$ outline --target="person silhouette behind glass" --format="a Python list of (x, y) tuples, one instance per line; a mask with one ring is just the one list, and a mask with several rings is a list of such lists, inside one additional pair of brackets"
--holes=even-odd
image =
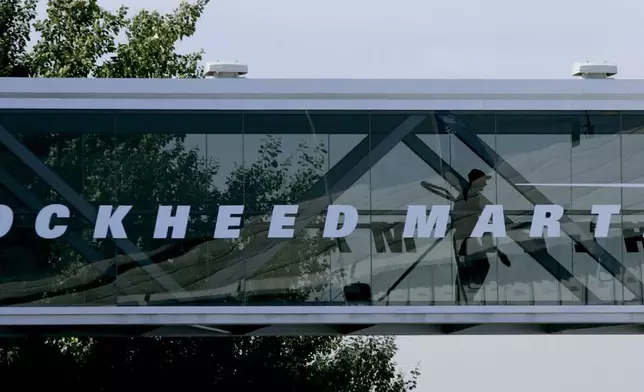
[(453, 242), (457, 267), (456, 287), (457, 291), (457, 303), (461, 303), (461, 296), (464, 295), (466, 303), (472, 300), (484, 284), (490, 269), (490, 262), (486, 253), (495, 251), (504, 265), (509, 267), (511, 264), (507, 256), (495, 246), (493, 238), (487, 233), (481, 238), (474, 238), (470, 237), (485, 206), (490, 204), (482, 193), (488, 182), (487, 181), (492, 178), (479, 169), (473, 169), (468, 174), (468, 184), (455, 200), (452, 212)]

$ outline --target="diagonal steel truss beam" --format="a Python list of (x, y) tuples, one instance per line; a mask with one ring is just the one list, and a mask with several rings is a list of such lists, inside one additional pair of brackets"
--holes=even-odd
[[(24, 204), (31, 209), (36, 211), (42, 209), (44, 206), (33, 193), (26, 189), (8, 173), (4, 169), (0, 168), (0, 183), (1, 183)], [(77, 251), (87, 260), (91, 262), (102, 260), (106, 258), (102, 254), (84, 240), (81, 235), (75, 232), (68, 230), (63, 237)]]
[[(467, 147), (479, 157), (524, 197), (533, 204), (553, 204), (550, 200), (533, 186), (518, 187), (516, 183), (529, 183), (529, 181), (524, 177), (470, 129), (455, 118), (449, 114), (435, 113), (436, 119), (438, 124), (462, 141)], [(584, 239), (591, 237), (589, 233), (564, 213), (561, 222), (561, 230), (569, 236), (575, 242), (588, 249), (588, 254), (604, 268), (618, 281), (638, 298), (642, 300), (642, 282), (600, 245), (595, 241)]]
[[(517, 230), (508, 230), (508, 236), (530, 256), (534, 259), (550, 274), (562, 284), (574, 295), (580, 299), (584, 296), (593, 302), (597, 303), (601, 301), (578, 279), (552, 256), (548, 253), (544, 242), (534, 238), (529, 237), (521, 231)], [(446, 180), (449, 184), (457, 189), (463, 189), (463, 185), (467, 184), (467, 180), (463, 177), (416, 135), (408, 135), (403, 139), (403, 143), (415, 154)], [(516, 223), (506, 217), (506, 225), (516, 226)]]
[[(1, 143), (46, 183), (50, 186), (68, 203), (79, 212), (82, 216), (93, 224), (96, 224), (97, 213), (96, 209), (72, 188), (52, 170), (47, 166), (18, 140), (12, 135), (0, 124), (0, 143)], [(184, 291), (182, 287), (173, 279), (165, 274), (165, 273), (159, 266), (154, 264), (149, 258), (130, 241), (126, 239), (111, 239), (119, 249), (136, 262), (165, 289), (172, 293), (180, 293)]]
[[(389, 133), (375, 134), (366, 137), (352, 150), (346, 155), (319, 180), (297, 201), (292, 202), (300, 206), (294, 229), (296, 237), (300, 233), (326, 210), (331, 203), (354, 184), (402, 140), (427, 118), (423, 115), (411, 115)], [(239, 281), (250, 278), (265, 265), (271, 262), (288, 243), (291, 239), (263, 238), (258, 237), (253, 240), (257, 250), (255, 254), (243, 260), (243, 268), (233, 265), (217, 272), (208, 279), (212, 285), (223, 286)], [(260, 246), (259, 241), (265, 241)]]

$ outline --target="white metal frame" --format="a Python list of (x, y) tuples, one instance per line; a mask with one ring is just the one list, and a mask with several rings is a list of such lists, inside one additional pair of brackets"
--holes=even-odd
[(71, 320), (73, 324), (92, 325), (178, 325), (201, 324), (228, 325), (251, 324), (260, 325), (323, 324), (426, 324), (537, 323), (588, 323), (611, 324), (617, 323), (644, 324), (644, 306), (639, 305), (613, 306), (609, 305), (587, 306), (375, 306), (339, 306), (168, 306), (139, 307), (97, 306), (44, 307), (0, 307), (0, 325), (69, 325)]
[(0, 78), (0, 109), (80, 109), (237, 110), (475, 110), (644, 110), (644, 80), (449, 80), (287, 79), (239, 79), (189, 80), (171, 79), (165, 80), (143, 79), (40, 79)]

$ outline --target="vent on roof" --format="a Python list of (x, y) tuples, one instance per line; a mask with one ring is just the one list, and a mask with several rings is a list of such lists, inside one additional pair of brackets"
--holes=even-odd
[(616, 75), (618, 70), (617, 65), (604, 63), (583, 62), (585, 63), (575, 63), (573, 66), (573, 76), (580, 77), (586, 79), (604, 79), (611, 78)]
[(238, 78), (247, 74), (248, 72), (248, 65), (236, 62), (220, 61), (210, 62), (206, 64), (204, 76), (207, 78)]

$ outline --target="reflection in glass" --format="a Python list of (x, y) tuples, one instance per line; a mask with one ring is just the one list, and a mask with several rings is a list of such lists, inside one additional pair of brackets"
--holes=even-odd
[[(644, 149), (644, 117), (641, 113), (555, 112), (334, 112), (120, 111), (116, 112), (16, 111), (0, 113), (0, 123), (22, 148), (0, 143), (0, 204), (9, 206), (16, 215), (12, 230), (0, 238), (0, 305), (217, 305), (322, 304), (423, 305), (618, 304), (642, 302), (644, 191), (637, 187), (607, 187), (596, 184), (642, 183), (641, 153)], [(451, 228), (445, 238), (402, 238), (402, 230), (408, 205), (451, 205)], [(529, 233), (535, 204), (558, 204), (566, 209), (560, 237), (530, 238)], [(322, 238), (327, 208), (330, 203), (352, 205), (359, 213), (358, 227), (345, 238)], [(128, 238), (93, 238), (98, 205), (133, 206), (122, 221)], [(502, 204), (507, 235), (489, 242), (468, 238), (483, 209), (483, 205)], [(184, 238), (153, 238), (160, 206), (191, 206)], [(72, 217), (53, 219), (52, 224), (69, 225), (64, 237), (43, 239), (34, 230), (37, 212), (52, 202), (68, 206)], [(221, 205), (244, 205), (239, 239), (214, 239), (214, 230)], [(267, 238), (274, 205), (298, 205), (293, 238)], [(590, 212), (594, 204), (622, 205), (622, 214), (614, 215), (606, 238), (593, 238), (596, 219)]]
[[(644, 227), (644, 188), (622, 188), (622, 197), (622, 258), (625, 269), (641, 282), (644, 281), (644, 243), (643, 239)], [(621, 148), (621, 183), (644, 184), (644, 170), (642, 169), (644, 160), (644, 113), (625, 113), (622, 115)], [(631, 294), (625, 290), (624, 295), (624, 301), (628, 303), (642, 303), (641, 291)]]
[[(373, 275), (372, 268), (370, 239), (371, 221), (371, 200), (369, 196), (369, 189), (371, 178), (371, 170), (362, 176), (335, 199), (334, 204), (351, 205), (357, 209), (359, 216), (357, 228), (348, 236), (344, 238), (327, 239), (322, 242), (331, 247), (329, 252), (330, 262), (330, 286), (329, 299), (332, 303), (337, 304), (353, 302), (353, 296), (363, 300), (368, 296), (370, 302), (375, 294), (371, 291)], [(360, 134), (337, 135), (333, 134), (329, 136), (329, 167), (333, 167), (339, 164), (342, 160), (352, 156), (352, 151), (361, 145), (369, 143), (368, 123), (366, 127), (357, 128), (367, 132)], [(347, 299), (347, 290), (357, 293)], [(369, 287), (369, 291), (364, 290), (367, 284)]]
[[(578, 131), (579, 136), (574, 139), (571, 156), (571, 182), (577, 184), (588, 184), (617, 181), (621, 176), (621, 161), (620, 157), (621, 143), (619, 132), (620, 126), (620, 119), (618, 115), (610, 115), (581, 113), (571, 119), (573, 136)], [(573, 273), (580, 278), (600, 302), (606, 304), (623, 302), (625, 289), (621, 282), (621, 271), (617, 271), (617, 279), (582, 246), (575, 244), (573, 255)], [(622, 205), (620, 188), (594, 187), (584, 187), (572, 187), (572, 201), (569, 215), (573, 221), (590, 233), (594, 233), (597, 221), (597, 217), (590, 214), (593, 205)], [(588, 236), (590, 241), (594, 241), (604, 249), (616, 260), (622, 260), (621, 229), (621, 216), (613, 216), (607, 238), (593, 238)], [(594, 298), (584, 298), (584, 303), (592, 303)]]
[[(559, 183), (566, 184), (571, 182), (571, 137), (570, 118), (559, 114), (509, 113), (497, 114), (497, 137), (495, 149), (502, 159), (524, 178), (515, 178), (498, 175), (498, 192), (498, 202), (509, 211), (508, 217), (517, 223), (516, 235), (521, 241), (511, 244), (506, 238), (503, 245), (512, 256), (514, 268), (503, 271), (500, 278), (507, 283), (504, 295), (504, 302), (510, 304), (531, 304), (574, 303), (580, 300), (575, 294), (571, 293), (567, 281), (572, 269), (572, 241), (563, 231), (559, 237), (545, 237), (540, 240), (528, 238), (534, 204), (533, 200), (547, 200), (547, 204), (561, 205), (565, 210), (570, 208), (572, 195), (569, 187), (518, 187), (515, 183)], [(520, 251), (515, 244), (523, 245), (533, 252)], [(556, 263), (548, 272), (547, 267), (551, 259)]]
[(495, 134), (494, 115), (466, 114), (454, 114), (449, 117), (441, 117), (442, 123), (454, 131), (450, 138), (451, 158), (450, 163), (459, 177), (460, 186), (455, 201), (452, 214), (452, 223), (454, 228), (453, 241), (453, 252), (457, 265), (457, 277), (455, 290), (456, 303), (466, 305), (493, 304), (498, 301), (498, 267), (497, 253), (502, 250), (496, 246), (497, 242), (489, 233), (480, 239), (470, 237), (485, 207), (496, 203), (496, 177), (492, 169), (495, 159), (487, 154), (484, 148), (476, 149), (476, 146), (495, 146)]
[[(439, 140), (447, 136), (435, 126), (435, 122), (430, 115), (397, 144), (379, 161), (374, 164), (371, 171), (372, 237), (373, 289), (379, 305), (409, 305), (452, 304), (454, 300), (454, 278), (451, 243), (451, 238), (401, 238), (408, 205), (450, 205), (452, 201), (447, 194), (454, 193), (453, 188), (445, 178), (446, 168), (440, 161), (449, 161), (450, 152)], [(408, 114), (378, 114), (372, 116), (372, 138), (379, 140), (385, 135), (389, 135), (408, 119)]]
[[(337, 300), (338, 287), (333, 282), (338, 269), (343, 270), (347, 257), (339, 261), (329, 240), (320, 238), (327, 206), (340, 200), (360, 209), (364, 202), (355, 191), (360, 188), (359, 184), (368, 174), (368, 167), (364, 167), (363, 173), (354, 173), (356, 162), (368, 155), (368, 151), (360, 151), (359, 146), (369, 132), (368, 116), (345, 113), (334, 113), (296, 112), (292, 113), (259, 112), (244, 114), (244, 195), (247, 214), (266, 214), (272, 212), (273, 206), (283, 204), (298, 204), (298, 213), (294, 227), (295, 237), (283, 240), (269, 239), (268, 243), (273, 243), (272, 253), (266, 255), (262, 261), (245, 261), (245, 269), (247, 293), (256, 278), (269, 277), (262, 271), (270, 271), (271, 291), (277, 297), (288, 296), (288, 301), (294, 303), (303, 301), (324, 302)], [(246, 302), (250, 304), (264, 303), (262, 299), (247, 297)], [(353, 181), (345, 179), (347, 175), (354, 175)], [(344, 240), (350, 242), (352, 237)]]
[[(116, 115), (112, 170), (115, 174), (115, 204), (134, 206), (123, 221), (129, 238), (120, 241), (120, 252), (132, 257), (130, 264), (118, 269), (118, 304), (169, 304), (188, 301), (219, 301), (216, 297), (210, 299), (203, 294), (195, 295), (221, 264), (215, 261), (226, 248), (225, 241), (212, 239), (218, 206), (231, 190), (223, 188), (234, 174), (232, 168), (242, 163), (241, 132), (241, 114), (224, 112), (208, 114), (184, 112), (167, 113), (130, 112)], [(191, 207), (184, 238), (173, 239), (168, 232), (165, 238), (153, 238), (159, 205), (173, 206), (173, 214), (179, 205)], [(220, 172), (222, 159), (228, 173)], [(144, 255), (134, 257), (131, 251)]]
[[(8, 133), (7, 137), (17, 142), (8, 146), (0, 143), (0, 203), (9, 206), (14, 212), (14, 224), (12, 230), (0, 239), (0, 304), (7, 305), (98, 305), (115, 303), (114, 268), (115, 247), (111, 241), (93, 239), (91, 222), (74, 208), (73, 197), (78, 195), (86, 201), (88, 206), (94, 203), (108, 203), (113, 200), (114, 190), (110, 169), (112, 157), (104, 152), (113, 146), (113, 129), (110, 115), (87, 112), (79, 115), (66, 112), (27, 113), (14, 112), (0, 116), (0, 123)], [(64, 204), (71, 207), (70, 219), (53, 219), (51, 225), (69, 225), (64, 236), (54, 239), (44, 239), (35, 232), (36, 213), (48, 204)], [(62, 182), (68, 189), (61, 187)]]

